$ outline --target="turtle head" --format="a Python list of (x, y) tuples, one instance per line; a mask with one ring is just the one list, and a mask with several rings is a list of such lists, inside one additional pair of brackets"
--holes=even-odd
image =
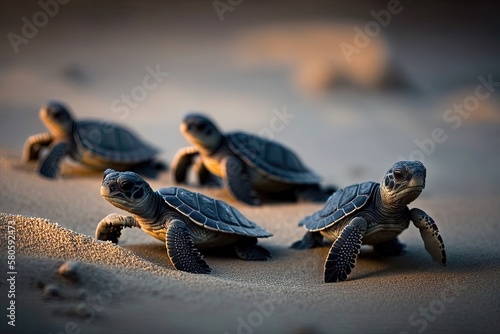
[(390, 206), (406, 206), (417, 198), (425, 187), (426, 177), (426, 167), (419, 161), (399, 161), (394, 164), (387, 172), (384, 177), (380, 188), (383, 202)]
[(215, 151), (219, 146), (222, 138), (222, 134), (216, 125), (207, 117), (201, 114), (191, 113), (185, 116), (181, 124), (180, 129), (183, 134), (189, 142), (197, 147), (210, 152)]
[(51, 134), (57, 137), (68, 137), (72, 132), (73, 128), (74, 120), (71, 114), (66, 106), (59, 102), (51, 101), (46, 105), (41, 108), (40, 113), (40, 117), (42, 121), (49, 130)]
[(148, 206), (150, 197), (154, 193), (150, 186), (142, 177), (135, 173), (131, 172), (118, 172), (108, 168), (104, 173), (104, 175), (100, 191), (102, 197), (115, 206), (126, 211), (139, 214), (141, 212)]

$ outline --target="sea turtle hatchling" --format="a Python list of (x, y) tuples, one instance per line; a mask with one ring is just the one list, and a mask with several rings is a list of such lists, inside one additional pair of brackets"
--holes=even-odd
[(75, 120), (65, 105), (58, 102), (50, 102), (40, 110), (40, 118), (50, 132), (30, 136), (25, 142), (22, 159), (24, 163), (39, 159), (40, 151), (45, 147), (49, 147), (49, 153), (39, 162), (39, 173), (50, 178), (55, 178), (58, 173), (60, 163), (63, 157), (69, 156), (89, 170), (98, 170), (102, 171), (108, 168), (112, 168), (120, 170), (133, 170), (150, 177), (155, 177), (158, 172), (167, 168), (163, 163), (153, 160), (158, 153), (157, 149), (144, 142), (128, 129), (116, 124), (94, 120)]
[(266, 238), (273, 235), (243, 216), (239, 211), (222, 201), (178, 187), (162, 188), (155, 192), (151, 189), (150, 185), (137, 174), (132, 172), (119, 172), (109, 169), (104, 172), (104, 177), (101, 188), (101, 195), (114, 206), (129, 212), (130, 216), (111, 214), (101, 220), (96, 229), (96, 238), (100, 240), (107, 240), (117, 243), (123, 227), (136, 227), (158, 239), (165, 242), (169, 259), (176, 269), (193, 273), (206, 274), (212, 271), (198, 250), (229, 246), (233, 246), (236, 254), (239, 258), (246, 260), (265, 261), (270, 257), (270, 253), (263, 247), (256, 245), (258, 238)]
[(195, 146), (179, 150), (172, 164), (172, 170), (176, 182), (185, 184), (188, 171), (192, 164), (195, 157), (200, 158), (202, 163), (198, 171), (200, 182), (204, 183), (209, 175), (214, 175), (222, 179), (224, 184), (235, 198), (251, 205), (259, 205), (263, 198), (285, 199), (324, 202), (333, 191), (321, 189), (320, 184), (321, 178), (304, 165), (297, 155), (289, 149), (279, 143), (250, 134), (242, 132), (234, 132), (223, 134), (209, 118), (200, 114), (191, 113), (185, 116), (181, 124), (181, 131), (189, 142)]
[(410, 219), (419, 230), (426, 249), (435, 261), (445, 265), (446, 259), (444, 244), (434, 220), (422, 210), (416, 208), (410, 209), (406, 206), (416, 199), (425, 187), (426, 175), (426, 169), (420, 161), (401, 161), (395, 163), (384, 176), (381, 184), (374, 182), (365, 182), (349, 186), (339, 190), (330, 197), (322, 209), (303, 219), (299, 224), (304, 226), (308, 231), (302, 240), (295, 242), (291, 247), (297, 249), (304, 249), (316, 247), (321, 245), (324, 237), (333, 242), (325, 263), (324, 274), (324, 282), (345, 281), (353, 269), (362, 244), (373, 245), (375, 251), (384, 255), (400, 255), (403, 251), (404, 245), (398, 241), (397, 236), (408, 227)]

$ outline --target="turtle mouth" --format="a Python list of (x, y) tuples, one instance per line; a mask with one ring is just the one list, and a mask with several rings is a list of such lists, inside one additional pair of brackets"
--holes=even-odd
[(100, 189), (100, 193), (102, 197), (109, 198), (113, 197), (112, 195), (112, 191), (109, 186), (102, 185)]
[(111, 194), (110, 192), (104, 193), (101, 191), (101, 196), (108, 200), (112, 200), (114, 202), (125, 202), (129, 199), (123, 194), (118, 192), (118, 193)]
[(422, 192), (424, 188), (424, 186), (412, 186), (403, 189), (397, 193), (397, 197), (403, 202), (405, 203), (409, 203), (415, 200)]
[(181, 123), (181, 131), (187, 140), (193, 145), (197, 147), (207, 151), (211, 153), (215, 151), (219, 147), (221, 139), (220, 136), (215, 133), (213, 129), (205, 127), (202, 131), (195, 125), (185, 123)]
[(185, 134), (189, 132), (188, 129), (188, 125), (184, 122), (182, 122), (180, 127), (181, 133)]
[(410, 186), (405, 189), (408, 190), (412, 191), (417, 190), (421, 191), (425, 188), (424, 187), (423, 185), (416, 185), (414, 186)]
[(56, 119), (49, 111), (50, 106), (45, 106), (40, 109), (39, 115), (40, 119), (44, 125), (48, 128), (49, 132), (58, 137), (69, 137), (72, 130), (72, 122), (68, 119), (64, 117), (61, 113), (57, 113), (58, 117)]
[(114, 206), (124, 210), (127, 211), (130, 206), (130, 203), (126, 197), (119, 193), (115, 193), (117, 194), (106, 194), (108, 195), (101, 194), (103, 198)]
[(121, 203), (125, 203), (127, 200), (126, 196), (124, 195), (120, 192), (113, 191), (109, 186), (101, 186), (100, 193), (102, 197), (109, 201), (114, 203), (117, 202)]
[(425, 186), (413, 186), (407, 187), (399, 191), (400, 194), (418, 193), (421, 193), (423, 191), (424, 187)]
[(184, 134), (187, 139), (193, 144), (198, 145), (202, 145), (203, 143), (202, 137), (201, 134), (188, 124), (186, 123), (181, 123), (181, 125), (180, 129), (182, 134)]

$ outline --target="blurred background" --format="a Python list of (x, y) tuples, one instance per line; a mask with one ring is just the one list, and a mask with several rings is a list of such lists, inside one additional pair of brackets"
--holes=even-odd
[(187, 111), (201, 111), (211, 115), (224, 131), (243, 130), (273, 138), (295, 150), (311, 168), (323, 176), (326, 183), (342, 186), (365, 180), (379, 180), (394, 162), (401, 159), (421, 159), (428, 168), (428, 188), (422, 196), (445, 196), (474, 197), (498, 195), (500, 155), (500, 39), (499, 5), (493, 1), (458, 2), (446, 1), (273, 1), (124, 1), (43, 0), (3, 2), (0, 18), (0, 149), (2, 153), (20, 157), (22, 146), (27, 136), (46, 130), (38, 118), (38, 109), (50, 99), (66, 102), (78, 118), (97, 118), (121, 123), (133, 128), (145, 139), (162, 149), (162, 158), (170, 162), (178, 149), (188, 144), (179, 132), (180, 121)]

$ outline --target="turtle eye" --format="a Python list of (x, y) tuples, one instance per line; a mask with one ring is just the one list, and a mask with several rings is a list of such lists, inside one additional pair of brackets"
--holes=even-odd
[(196, 125), (197, 130), (202, 131), (206, 128), (207, 124), (205, 123), (200, 123)]
[(63, 113), (62, 114), (61, 110), (57, 109), (52, 109), (51, 111), (52, 117), (56, 119), (60, 119), (62, 117)]
[(394, 177), (397, 179), (402, 179), (404, 177), (403, 172), (399, 169), (395, 169), (393, 172)]
[(131, 181), (125, 181), (120, 184), (120, 188), (124, 191), (129, 191), (133, 189), (134, 185), (135, 184)]

